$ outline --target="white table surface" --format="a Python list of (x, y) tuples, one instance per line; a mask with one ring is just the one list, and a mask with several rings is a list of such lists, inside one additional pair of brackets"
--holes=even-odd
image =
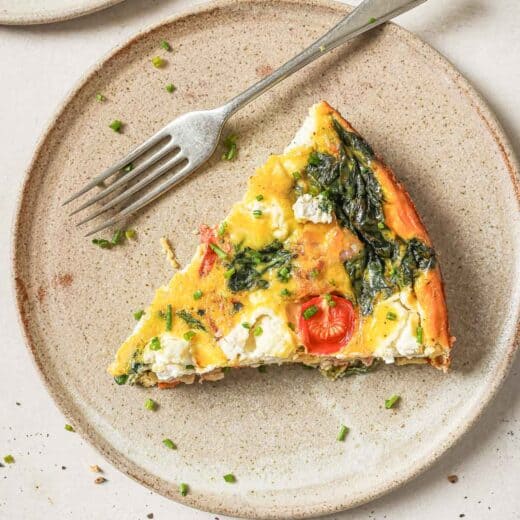
[[(10, 278), (11, 226), (20, 185), (38, 139), (63, 98), (87, 69), (113, 48), (141, 29), (195, 3), (187, 0), (128, 0), (111, 9), (61, 24), (26, 27), (0, 27), (0, 321), (2, 362), (0, 366), (0, 455), (13, 454), (17, 463), (0, 468), (0, 518), (8, 520), (57, 519), (146, 519), (150, 512), (157, 519), (209, 520), (217, 516), (184, 507), (151, 492), (117, 471), (78, 435), (64, 430), (65, 420), (46, 392), (24, 345), (18, 324)], [(504, 385), (476, 426), (432, 468), (401, 489), (355, 510), (330, 517), (340, 519), (494, 519), (507, 520), (520, 518), (520, 359), (518, 356)], [(520, 2), (516, 0), (432, 0), (397, 20), (446, 55), (468, 78), (485, 97), (503, 125), (518, 155), (520, 150)], [(93, 485), (95, 475), (88, 470), (93, 463), (101, 466), (108, 481), (102, 485)], [(457, 473), (460, 481), (451, 485), (446, 476)]]

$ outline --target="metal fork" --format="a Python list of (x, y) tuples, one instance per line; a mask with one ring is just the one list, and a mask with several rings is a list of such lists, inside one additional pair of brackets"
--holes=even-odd
[[(75, 214), (100, 201), (116, 190), (127, 188), (77, 224), (81, 225), (117, 206), (119, 212), (85, 235), (89, 236), (112, 225), (137, 211), (189, 176), (212, 156), (217, 146), (224, 124), (231, 115), (269, 89), (301, 68), (347, 41), (426, 1), (422, 0), (365, 0), (323, 36), (278, 69), (220, 107), (209, 110), (191, 112), (178, 117), (90, 182), (78, 192), (65, 201), (64, 206), (91, 190), (110, 177), (122, 172), (126, 166), (136, 160), (143, 159), (134, 169), (124, 174), (76, 209), (71, 215)], [(135, 200), (129, 200), (144, 188), (165, 175), (166, 179)], [(150, 156), (143, 158), (153, 147), (158, 147)]]

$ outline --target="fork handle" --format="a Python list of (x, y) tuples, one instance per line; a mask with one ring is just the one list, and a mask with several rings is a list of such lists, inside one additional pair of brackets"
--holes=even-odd
[(311, 62), (349, 40), (421, 4), (427, 0), (365, 0), (323, 36), (272, 73), (259, 81), (226, 103), (222, 108), (224, 115), (226, 119), (241, 108), (281, 81)]

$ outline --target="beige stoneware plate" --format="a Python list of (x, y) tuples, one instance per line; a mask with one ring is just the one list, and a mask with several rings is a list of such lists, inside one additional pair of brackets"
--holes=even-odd
[[(345, 7), (324, 1), (222, 1), (169, 20), (129, 41), (92, 70), (67, 100), (40, 143), (23, 188), (16, 225), (14, 265), (19, 309), (27, 341), (51, 394), (77, 430), (122, 471), (161, 494), (194, 507), (231, 515), (268, 518), (298, 518), (346, 509), (390, 491), (430, 465), (472, 425), (501, 382), (513, 358), (519, 302), (520, 234), (517, 169), (507, 141), (489, 109), (456, 70), (428, 46), (396, 25), (388, 25), (336, 51), (286, 81), (233, 118), (227, 130), (239, 135), (239, 157), (231, 163), (215, 159), (187, 182), (143, 211), (132, 223), (139, 240), (108, 251), (93, 246), (74, 225), (60, 202), (132, 147), (183, 111), (217, 106), (306, 46), (345, 14)], [(159, 246), (160, 236), (169, 236), (183, 264), (189, 260), (198, 239), (193, 232), (203, 222), (216, 223), (243, 193), (249, 174), (272, 152), (281, 152), (303, 120), (310, 105), (323, 98), (338, 108), (383, 156), (408, 188), (435, 242), (444, 272), (453, 332), (458, 337), (452, 370), (447, 376), (427, 366), (387, 367), (367, 375), (330, 382), (316, 372), (294, 367), (269, 368), (266, 374), (244, 369), (220, 382), (180, 387), (171, 392), (116, 386), (104, 370), (116, 348), (135, 324), (131, 313), (149, 303), (155, 289), (173, 274)], [(399, 409), (385, 410), (383, 400), (394, 393), (403, 396)], [(335, 441), (340, 422), (351, 427), (346, 443)], [(155, 70), (149, 59), (158, 54), (166, 57), (168, 66)], [(149, 396), (161, 404), (155, 414), (144, 409), (143, 402)], [(107, 126), (116, 117), (125, 123), (121, 136)], [(166, 450), (160, 440), (170, 436), (178, 445), (178, 451)], [(184, 499), (177, 493), (178, 482), (189, 483), (191, 491)], [(173, 52), (167, 53), (158, 46), (163, 38), (172, 43)], [(235, 473), (237, 484), (224, 483), (223, 474)], [(163, 88), (171, 81), (178, 87), (172, 95)], [(106, 94), (106, 103), (95, 102), (97, 91)]]
[(82, 16), (114, 5), (124, 0), (11, 0), (0, 0), (0, 24), (13, 25), (21, 25), (49, 23), (62, 21)]

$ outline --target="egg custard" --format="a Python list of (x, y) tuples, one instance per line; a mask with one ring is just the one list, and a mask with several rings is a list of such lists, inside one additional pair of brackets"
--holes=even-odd
[(317, 368), (331, 378), (368, 371), (380, 361), (399, 364), (426, 363), (447, 371), (453, 339), (449, 333), (447, 313), (439, 266), (428, 235), (407, 192), (363, 138), (327, 103), (321, 102), (313, 106), (308, 117), (283, 155), (271, 155), (250, 179), (244, 199), (233, 206), (227, 218), (215, 227), (201, 227), (200, 244), (190, 264), (175, 274), (169, 284), (160, 288), (131, 335), (121, 346), (108, 370), (117, 382), (169, 388), (182, 383), (221, 379), (230, 368), (299, 362)]

